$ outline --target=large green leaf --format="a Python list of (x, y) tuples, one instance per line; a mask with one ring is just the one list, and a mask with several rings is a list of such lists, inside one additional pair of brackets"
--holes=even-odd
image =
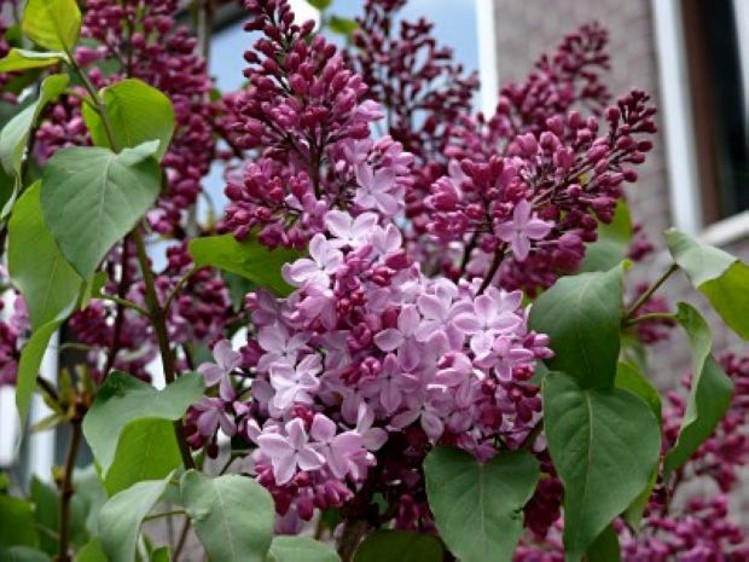
[(161, 479), (182, 464), (180, 451), (176, 438), (173, 422), (163, 419), (146, 419), (134, 420), (125, 427), (119, 437), (113, 461), (104, 478), (105, 487), (110, 496), (140, 481)]
[(676, 263), (687, 275), (695, 288), (704, 294), (721, 317), (735, 332), (745, 339), (749, 339), (749, 275), (749, 266), (722, 250), (699, 242), (688, 235), (675, 229), (670, 229), (666, 234), (669, 249)]
[(82, 279), (71, 267), (60, 252), (43, 219), (40, 201), (41, 183), (37, 182), (24, 193), (15, 206), (8, 227), (8, 268), (12, 283), (24, 296), (32, 328), (36, 329), (53, 320), (62, 320), (72, 311), (82, 285)]
[(685, 463), (707, 438), (711, 435), (729, 407), (733, 394), (733, 385), (731, 380), (710, 355), (712, 340), (709, 327), (698, 311), (687, 303), (679, 303), (676, 317), (688, 335), (692, 352), (692, 366), (693, 378), (686, 410), (677, 441), (666, 456), (664, 463), (664, 473), (666, 477)]
[(334, 549), (330, 546), (309, 537), (293, 536), (280, 536), (273, 538), (266, 562), (340, 562), (340, 558)]
[(9, 72), (20, 71), (51, 66), (67, 59), (67, 55), (62, 52), (39, 52), (13, 48), (4, 58), (0, 60), (0, 72), (4, 73)]
[(596, 539), (589, 548), (586, 554), (586, 562), (621, 562), (621, 551), (617, 534), (610, 524), (604, 530)]
[(52, 335), (61, 324), (61, 320), (54, 320), (38, 328), (32, 335), (22, 350), (17, 373), (16, 396), (16, 403), (21, 423), (24, 424), (28, 415), (32, 396), (36, 385), (36, 380), (43, 357)]
[(615, 382), (615, 387), (630, 391), (643, 399), (650, 407), (660, 424), (662, 417), (662, 403), (660, 395), (652, 383), (642, 372), (637, 366), (631, 363), (621, 362), (618, 364)]
[(32, 40), (39, 45), (47, 49), (70, 52), (78, 40), (81, 27), (81, 13), (76, 0), (28, 0), (23, 16), (22, 27), (23, 32)]
[(136, 546), (142, 521), (151, 510), (164, 492), (171, 478), (171, 474), (162, 481), (146, 481), (140, 482), (117, 494), (104, 504), (100, 511), (99, 528), (101, 545), (110, 562), (134, 562)]
[(264, 488), (250, 478), (237, 475), (226, 475), (213, 478), (192, 470), (185, 473), (181, 480), (181, 491), (183, 503), (199, 537), (211, 559), (223, 562), (265, 562), (272, 540), (275, 516), (274, 504), (271, 496)]
[(98, 538), (94, 538), (89, 542), (77, 553), (76, 562), (109, 562), (105, 553), (102, 547), (101, 542)]
[(23, 158), (31, 131), (46, 105), (57, 98), (65, 89), (69, 82), (69, 77), (63, 73), (47, 77), (42, 84), (39, 99), (16, 115), (0, 132), (0, 160), (7, 174), (14, 176), (20, 176)]
[(620, 326), (622, 314), (622, 265), (604, 273), (594, 272), (563, 278), (540, 296), (532, 306), (529, 321), (531, 328), (550, 337), (550, 344), (556, 356), (546, 362), (550, 369), (566, 372), (575, 377), (583, 388), (610, 389), (614, 384), (620, 348)]
[(444, 560), (443, 549), (439, 541), (434, 537), (429, 535), (402, 531), (380, 530), (371, 535), (358, 547), (353, 562), (379, 562), (383, 561), (414, 562), (432, 562)]
[(193, 239), (189, 244), (189, 251), (197, 267), (210, 266), (242, 276), (259, 286), (267, 288), (281, 296), (286, 296), (291, 292), (291, 288), (284, 280), (281, 274), (281, 267), (286, 263), (296, 260), (300, 255), (299, 251), (280, 248), (270, 250), (263, 246), (254, 238), (241, 242), (237, 241), (231, 234)]
[(111, 372), (100, 388), (92, 405), (83, 420), (83, 432), (94, 456), (104, 472), (108, 471), (114, 459), (119, 437), (124, 429), (129, 423), (142, 418), (155, 418), (175, 421), (182, 417), (189, 406), (199, 401), (203, 393), (204, 386), (202, 377), (195, 373), (189, 373), (182, 376), (163, 390), (159, 392), (149, 384), (125, 373)]
[[(16, 546), (6, 549), (0, 547), (0, 559), (4, 562), (50, 562), (49, 556), (43, 552), (29, 547), (21, 546)], [(78, 560), (75, 562), (84, 562), (79, 560)]]
[(39, 543), (39, 536), (35, 524), (33, 511), (30, 503), (19, 498), (6, 495), (0, 495), (0, 547), (27, 546), (37, 547)]
[(660, 427), (649, 405), (641, 398), (627, 391), (616, 388), (607, 390), (585, 389), (580, 387), (574, 378), (562, 373), (550, 373), (543, 384), (545, 427), (549, 450), (565, 488), (564, 512), (565, 516), (564, 543), (570, 560), (578, 560), (612, 520), (627, 508), (645, 488), (659, 457), (661, 436)]
[(99, 474), (93, 464), (85, 468), (74, 470), (73, 483), (75, 489), (75, 493), (72, 500), (73, 510), (81, 514), (82, 526), (86, 534), (90, 536), (96, 536), (98, 533), (98, 525), (99, 511), (108, 498)]
[(627, 258), (628, 252), (632, 237), (632, 223), (629, 208), (625, 201), (621, 200), (618, 204), (612, 221), (609, 225), (601, 223), (598, 228), (598, 237), (596, 241), (586, 247), (585, 257), (580, 272), (608, 271), (615, 267)]
[(158, 197), (161, 183), (161, 171), (153, 155), (158, 148), (157, 140), (117, 153), (98, 147), (76, 147), (57, 151), (44, 168), (41, 202), (45, 220), (63, 253), (74, 268), (85, 279), (91, 278), (99, 264), (116, 242), (132, 230)]
[[(100, 93), (105, 103), (107, 114), (114, 130), (114, 139), (118, 149), (135, 147), (148, 141), (159, 140), (159, 146), (156, 156), (160, 160), (168, 148), (175, 126), (175, 116), (170, 99), (159, 90), (137, 79), (127, 79), (102, 89)], [(83, 105), (82, 113), (94, 143), (99, 146), (111, 148), (100, 114), (87, 105)]]
[(539, 465), (530, 453), (523, 451), (501, 453), (483, 464), (466, 452), (450, 447), (438, 447), (428, 454), (424, 464), (428, 500), (441, 536), (452, 553), (463, 562), (510, 561), (523, 529), (522, 508), (531, 497), (539, 477)]

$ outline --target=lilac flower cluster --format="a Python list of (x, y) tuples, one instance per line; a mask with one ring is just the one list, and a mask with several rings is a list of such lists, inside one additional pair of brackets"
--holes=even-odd
[[(414, 454), (421, 460), (431, 444), (452, 443), (484, 459), (495, 455), (497, 440), (515, 449), (532, 429), (542, 408), (537, 386), (529, 383), (537, 359), (550, 356), (546, 337), (529, 331), (520, 292), (507, 293), (492, 287), (480, 295), (477, 283), (426, 277), (404, 252), (401, 232), (384, 217), (368, 211), (357, 216), (333, 209), (324, 216), (325, 231), (312, 236), (308, 256), (284, 267), (285, 279), (297, 289), (286, 299), (279, 300), (262, 291), (248, 296), (254, 330), (242, 355), (242, 366), (252, 373), (252, 402), (236, 405), (236, 391), (224, 378), (240, 362), (239, 355), (229, 355), (224, 347), (218, 348), (216, 366), (202, 367), (208, 383), (219, 384), (219, 398), (206, 400), (195, 426), (210, 439), (217, 425), (256, 444), (255, 465), (259, 480), (273, 492), (280, 514), (290, 510), (307, 520), (316, 508), (339, 506), (352, 498), (363, 483), (388, 495), (424, 492), (419, 470), (400, 460)], [(208, 410), (211, 405), (240, 414), (236, 423)], [(400, 461), (383, 470), (377, 453), (388, 446), (388, 458)], [(404, 512), (403, 526), (415, 524), (410, 514)]]
[[(167, 179), (167, 189), (147, 219), (158, 233), (182, 235), (180, 225), (186, 210), (194, 205), (201, 190), (201, 180), (209, 171), (214, 156), (213, 111), (210, 97), (212, 83), (208, 75), (205, 61), (196, 52), (196, 40), (186, 26), (177, 25), (176, 17), (178, 6), (176, 0), (87, 0), (82, 36), (96, 41), (95, 47), (81, 46), (76, 49), (75, 55), (80, 64), (87, 67), (90, 79), (98, 87), (108, 86), (126, 78), (138, 78), (162, 91), (170, 98), (175, 112), (176, 127), (173, 139), (162, 163)], [(80, 101), (68, 98), (50, 110), (50, 120), (41, 126), (38, 135), (37, 155), (45, 160), (57, 149), (64, 146), (88, 144), (88, 135), (80, 113)], [(105, 73), (97, 63), (106, 63), (107, 69)]]
[(374, 210), (390, 218), (402, 210), (402, 203), (409, 181), (412, 156), (402, 150), (401, 144), (388, 137), (370, 140), (370, 124), (383, 116), (378, 103), (362, 100), (367, 88), (361, 77), (348, 70), (336, 47), (321, 36), (312, 34), (313, 22), (297, 25), (287, 2), (272, 0), (249, 0), (245, 3), (253, 16), (244, 28), (261, 32), (262, 36), (244, 56), (250, 66), (244, 71), (250, 85), (231, 99), (236, 118), (230, 127), (234, 145), (243, 150), (257, 149), (260, 156), (229, 176), (226, 194), (231, 201), (221, 227), (243, 240), (254, 228), (259, 230), (259, 239), (268, 246), (303, 247), (313, 235), (324, 230), (323, 220), (328, 209)]
[(431, 184), (446, 173), (449, 160), (446, 156), (446, 149), (453, 141), (452, 135), (453, 123), (471, 113), (473, 101), (479, 86), (477, 72), (466, 73), (461, 64), (454, 61), (452, 49), (438, 44), (433, 35), (434, 24), (423, 18), (413, 22), (401, 20), (398, 13), (406, 5), (406, 0), (366, 0), (362, 15), (356, 19), (358, 26), (352, 37), (353, 49), (349, 49), (347, 60), (368, 86), (368, 96), (381, 104), (386, 114), (387, 132), (414, 156), (416, 164), (413, 170), (412, 182), (406, 194), (406, 215), (411, 223), (406, 235), (416, 236), (424, 233), (429, 212), (424, 203)]

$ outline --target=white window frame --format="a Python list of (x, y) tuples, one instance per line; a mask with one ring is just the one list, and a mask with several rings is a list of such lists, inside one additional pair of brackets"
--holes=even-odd
[[(666, 158), (672, 220), (677, 228), (699, 237), (707, 243), (721, 246), (749, 237), (749, 211), (744, 211), (710, 224), (706, 223), (702, 210), (699, 175), (692, 110), (683, 26), (683, 16), (679, 0), (651, 0), (651, 8), (653, 13), (661, 97), (660, 109), (663, 115)], [(745, 94), (745, 118), (749, 120), (749, 3), (745, 0), (733, 0), (741, 60), (742, 81)]]

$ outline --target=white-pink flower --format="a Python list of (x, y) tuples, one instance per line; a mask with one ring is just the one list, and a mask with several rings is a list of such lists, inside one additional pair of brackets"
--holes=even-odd
[(501, 223), (495, 227), (494, 233), (502, 240), (509, 243), (515, 258), (519, 261), (525, 261), (530, 251), (531, 240), (541, 240), (551, 231), (553, 223), (541, 220), (532, 212), (531, 203), (523, 198), (514, 208), (512, 220)]
[(325, 462), (325, 458), (309, 444), (309, 439), (301, 419), (296, 418), (285, 424), (286, 437), (275, 431), (261, 434), (257, 439), (261, 455), (270, 459), (277, 485), (283, 485), (291, 481), (298, 468), (302, 470), (315, 470), (321, 468)]
[(309, 247), (310, 258), (301, 258), (290, 264), (285, 264), (282, 271), (285, 280), (291, 285), (300, 286), (306, 283), (316, 284), (327, 287), (330, 285), (330, 278), (343, 263), (343, 254), (319, 232), (310, 240)]
[(353, 202), (365, 209), (375, 209), (388, 216), (394, 216), (398, 211), (398, 200), (391, 192), (394, 186), (396, 176), (394, 171), (389, 168), (382, 168), (375, 172), (369, 164), (363, 163), (357, 165), (355, 169), (356, 180), (359, 187), (356, 191)]
[(372, 235), (372, 231), (378, 222), (378, 218), (376, 214), (372, 213), (364, 213), (354, 218), (347, 212), (335, 210), (331, 210), (326, 214), (325, 221), (327, 227), (329, 231), (334, 237), (329, 243), (338, 248), (346, 247), (357, 248), (368, 242)]

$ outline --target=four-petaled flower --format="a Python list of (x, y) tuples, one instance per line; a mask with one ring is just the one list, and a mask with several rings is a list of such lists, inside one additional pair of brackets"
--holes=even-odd
[(495, 226), (495, 233), (498, 238), (509, 243), (515, 258), (519, 261), (523, 261), (527, 258), (530, 251), (531, 240), (540, 240), (546, 237), (552, 228), (553, 224), (542, 220), (533, 215), (530, 201), (523, 199), (514, 207), (512, 220), (501, 223)]
[(275, 480), (278, 485), (283, 485), (289, 482), (294, 476), (298, 468), (305, 471), (319, 469), (325, 464), (325, 457), (309, 444), (309, 439), (302, 420), (296, 418), (284, 424), (285, 436), (277, 432), (262, 433), (257, 439), (260, 451), (264, 455), (270, 459)]
[(291, 264), (285, 264), (282, 271), (285, 279), (292, 285), (300, 286), (307, 283), (325, 286), (330, 286), (330, 276), (339, 268), (343, 261), (343, 254), (319, 232), (311, 240), (309, 244), (309, 254), (311, 259), (303, 258), (297, 260)]
[(398, 211), (398, 200), (391, 192), (395, 182), (396, 176), (395, 172), (389, 168), (378, 169), (376, 173), (368, 163), (357, 164), (355, 171), (356, 179), (359, 186), (354, 197), (354, 203), (365, 209), (375, 209), (388, 216), (394, 216)]
[(241, 363), (242, 358), (240, 353), (233, 350), (229, 341), (224, 339), (216, 343), (213, 349), (213, 356), (217, 363), (205, 363), (200, 365), (196, 370), (203, 376), (207, 386), (211, 387), (219, 382), (222, 394), (227, 394), (231, 383), (230, 376), (232, 372), (238, 368)]

